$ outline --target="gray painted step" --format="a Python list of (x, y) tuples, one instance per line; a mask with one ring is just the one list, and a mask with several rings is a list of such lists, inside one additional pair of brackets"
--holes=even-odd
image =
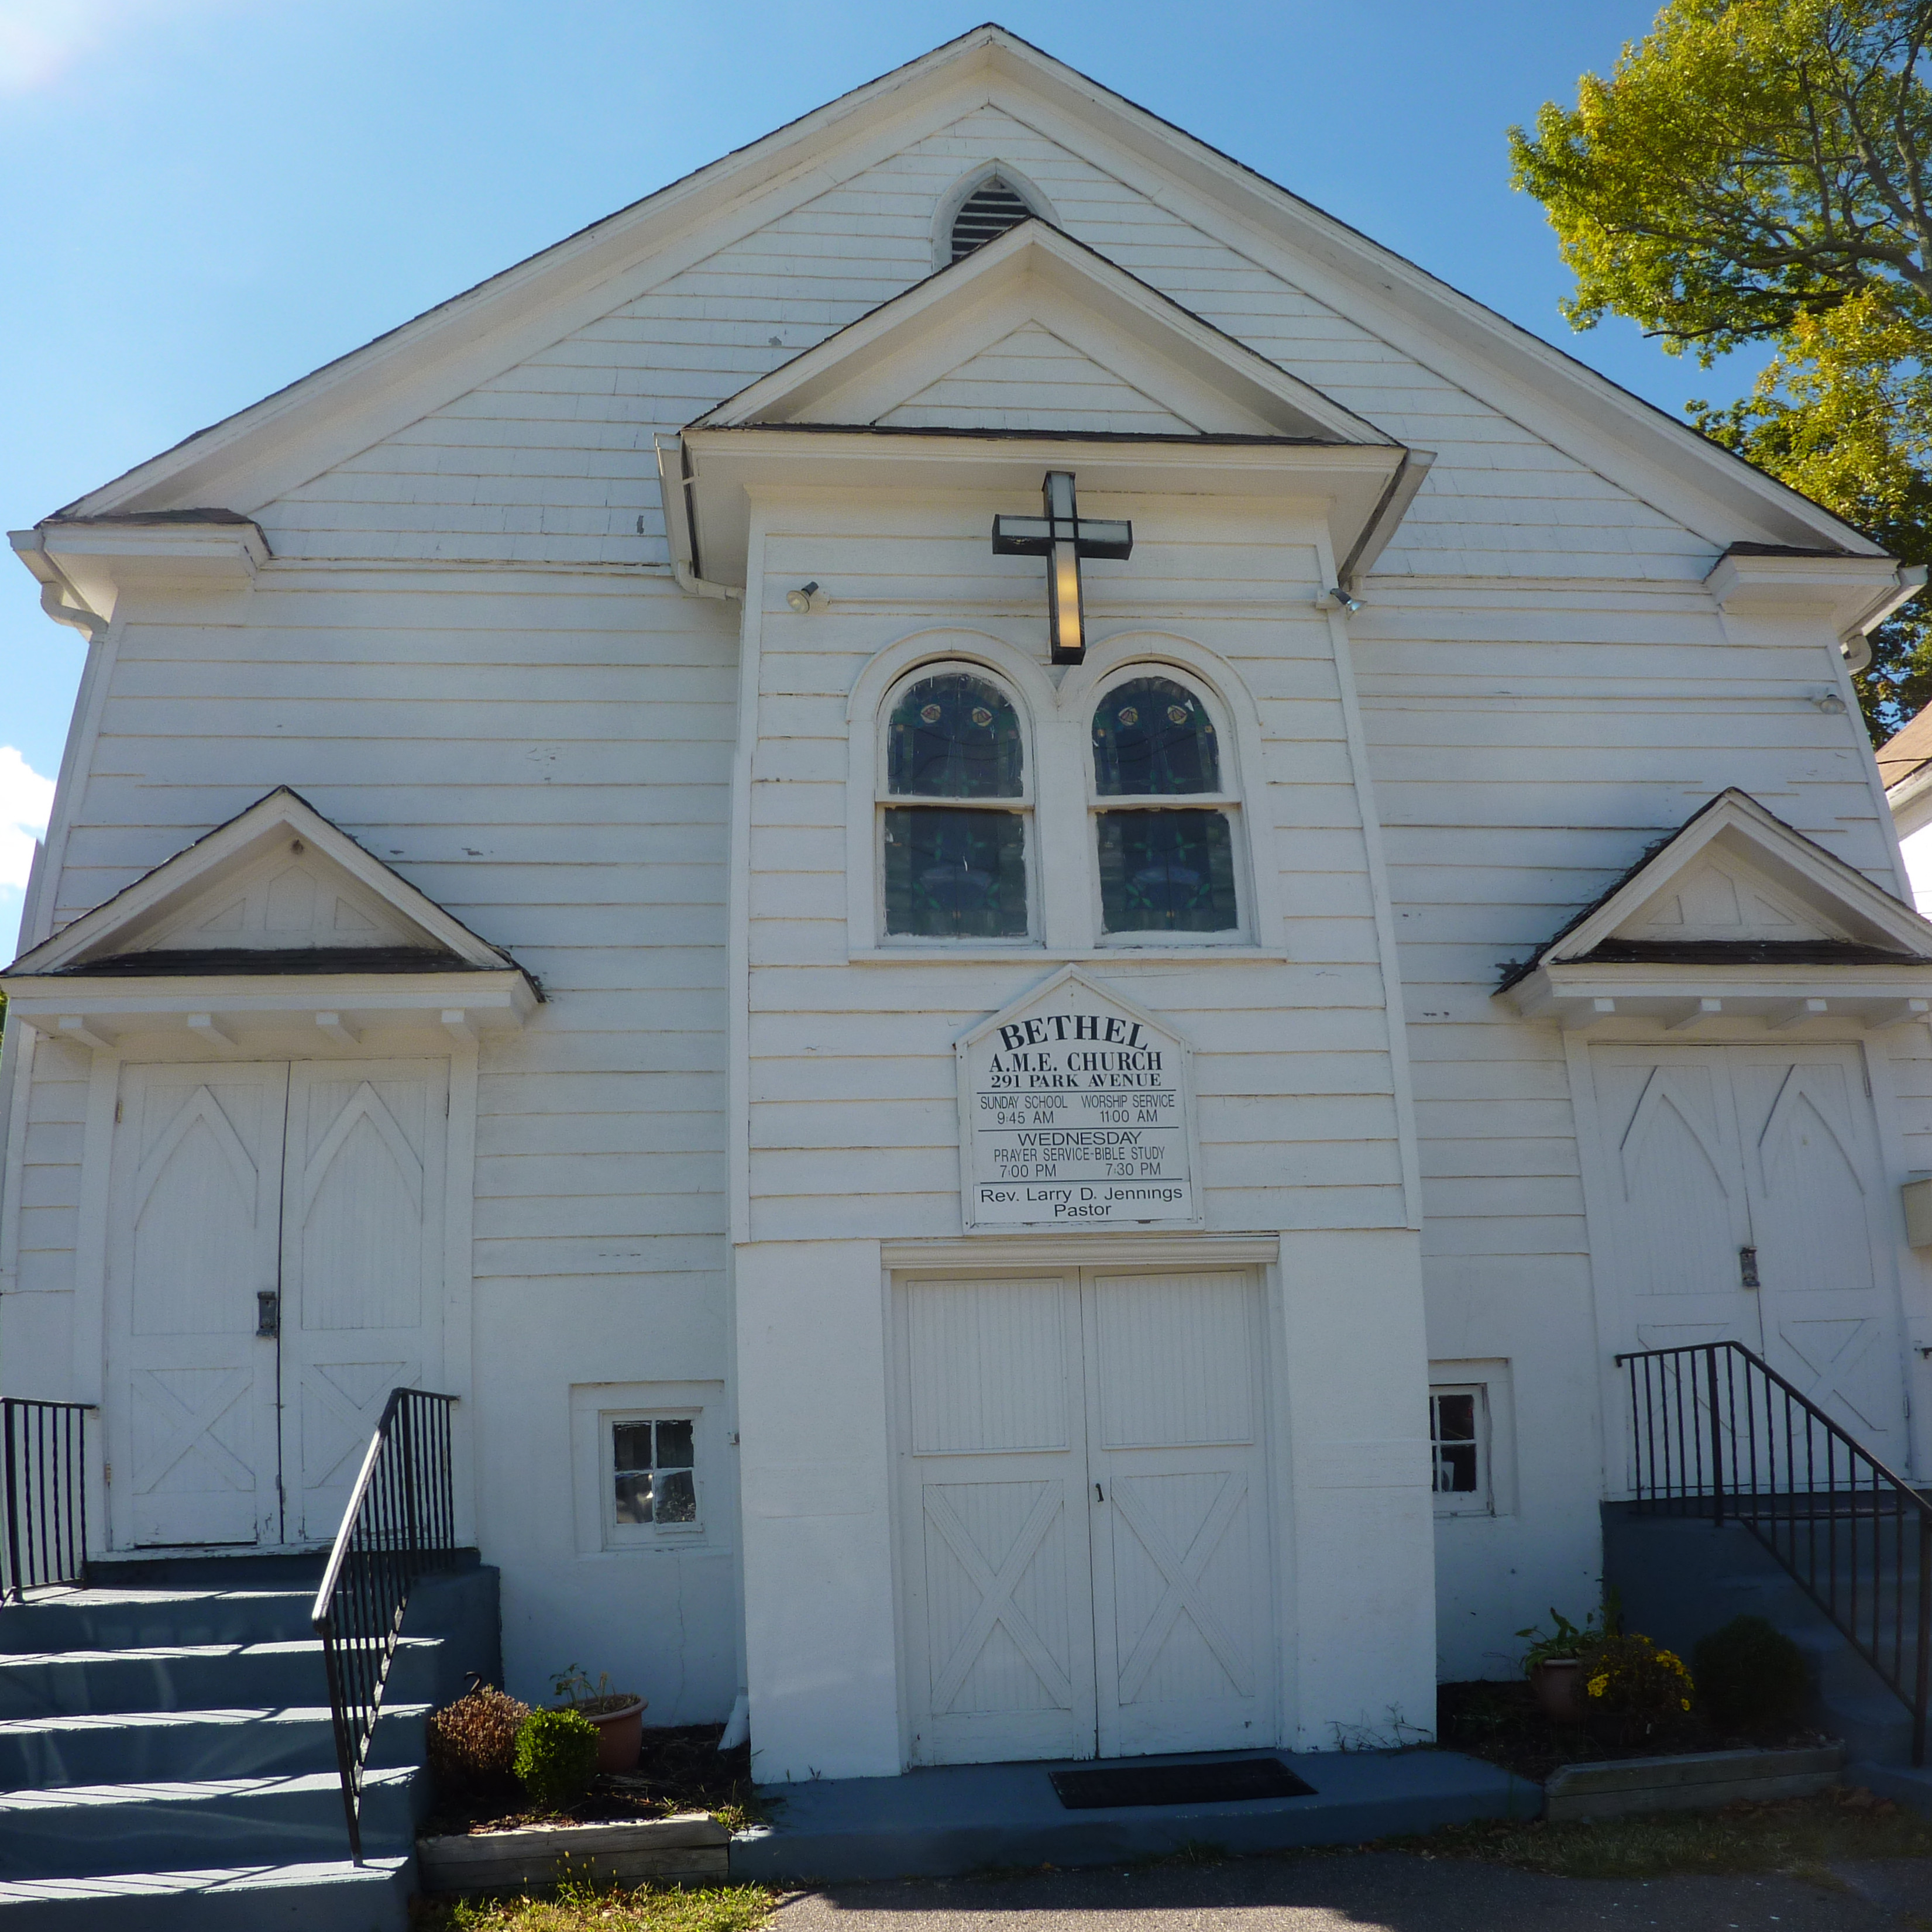
[(187, 1591), (125, 1589), (76, 1591), (9, 1606), (0, 1619), (0, 1652), (40, 1652), (295, 1640), (312, 1636), (313, 1592), (236, 1589)]
[[(82, 1876), (136, 1869), (188, 1868), (230, 1859), (241, 1845), (262, 1865), (328, 1861), (346, 1855), (348, 1848), (340, 1783), (333, 1771), (326, 1774), (157, 1784), (131, 1784), (16, 1792), (0, 1796), (0, 1880)], [(363, 1843), (367, 1854), (407, 1857), (413, 1848), (412, 1775), (407, 1769), (371, 1772), (364, 1780), (362, 1811)]]
[(344, 1861), (289, 1864), (265, 1872), (260, 1866), (137, 1873), (0, 1883), (0, 1921), (9, 1932), (406, 1932), (408, 1896), (413, 1888), (413, 1858), (372, 1858), (362, 1868)]
[[(326, 1705), (328, 1694), (320, 1641), (314, 1639), (241, 1645), (157, 1646), (140, 1649), (0, 1654), (0, 1716), (16, 1717)], [(433, 1696), (440, 1646), (434, 1640), (404, 1638), (391, 1666), (385, 1700), (424, 1702)]]
[[(142, 1783), (335, 1770), (336, 1755), (330, 1711), (325, 1706), (58, 1715), (0, 1721), (0, 1790), (128, 1782)], [(385, 1706), (369, 1759), (376, 1768), (421, 1764), (424, 1759), (425, 1704)]]

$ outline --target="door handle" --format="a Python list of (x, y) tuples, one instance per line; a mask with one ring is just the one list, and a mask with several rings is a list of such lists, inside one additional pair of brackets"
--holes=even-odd
[(1760, 1287), (1756, 1247), (1753, 1245), (1744, 1245), (1738, 1249), (1741, 1285), (1746, 1289), (1757, 1289)]
[(1104, 1497), (1100, 1484), (1096, 1481), (1094, 1486), (1097, 1503), (1104, 1503)]
[(274, 1338), (279, 1335), (280, 1326), (279, 1293), (274, 1291), (258, 1291), (256, 1294), (257, 1309), (257, 1324), (254, 1333), (258, 1338)]

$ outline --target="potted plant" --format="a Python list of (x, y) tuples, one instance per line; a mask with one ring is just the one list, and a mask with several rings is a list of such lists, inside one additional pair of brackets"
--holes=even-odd
[(1580, 1628), (1552, 1609), (1549, 1612), (1554, 1630), (1546, 1634), (1537, 1626), (1518, 1630), (1517, 1636), (1530, 1640), (1522, 1663), (1540, 1708), (1555, 1722), (1581, 1723), (1586, 1714), (1580, 1678), (1580, 1660), (1583, 1652), (1603, 1639), (1602, 1612), (1592, 1612)]
[(598, 1735), (596, 1769), (600, 1772), (626, 1772), (636, 1767), (641, 1750), (643, 1716), (646, 1701), (633, 1693), (611, 1691), (608, 1673), (602, 1673), (594, 1685), (579, 1664), (573, 1664), (553, 1678), (553, 1690), (560, 1708), (574, 1712), (596, 1726)]

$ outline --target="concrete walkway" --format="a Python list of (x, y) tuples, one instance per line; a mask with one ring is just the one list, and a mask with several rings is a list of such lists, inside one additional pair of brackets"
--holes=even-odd
[[(1298, 1846), (1349, 1843), (1492, 1816), (1534, 1817), (1541, 1811), (1542, 1790), (1494, 1766), (1451, 1751), (1278, 1754), (1315, 1790), (1307, 1796), (1226, 1803), (1073, 1810), (1064, 1808), (1048, 1779), (1053, 1770), (1076, 1767), (1046, 1762), (925, 1768), (891, 1778), (832, 1780), (760, 1787), (775, 1812), (774, 1824), (736, 1836), (730, 1855), (734, 1878), (795, 1882), (943, 1876), (996, 1868), (1091, 1865), (1161, 1856), (1192, 1844), (1245, 1855)], [(1202, 1754), (1138, 1762), (1174, 1765), (1273, 1754)]]
[(1882, 1932), (1932, 1925), (1932, 1862), (1893, 1861), (1843, 1868), (1828, 1885), (1784, 1876), (1607, 1881), (1555, 1878), (1472, 1862), (1376, 1852), (1244, 1860), (1200, 1868), (1103, 1869), (1031, 1874), (1015, 1879), (967, 1879), (855, 1886), (806, 1893), (784, 1904), (772, 1932)]

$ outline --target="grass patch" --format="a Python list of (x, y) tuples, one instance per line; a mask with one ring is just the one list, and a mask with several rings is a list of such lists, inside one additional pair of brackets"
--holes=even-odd
[(1843, 1788), (1812, 1798), (1736, 1804), (1717, 1811), (1666, 1814), (1582, 1823), (1490, 1820), (1444, 1828), (1424, 1837), (1383, 1840), (1377, 1849), (1400, 1850), (1430, 1858), (1476, 1858), (1564, 1877), (1623, 1880), (1690, 1874), (1730, 1875), (1780, 1871), (1811, 1876), (1840, 1860), (1932, 1856), (1932, 1822), (1860, 1790)]
[(412, 1901), (412, 1932), (754, 1932), (766, 1922), (778, 1902), (777, 1894), (760, 1885), (738, 1885), (708, 1888), (627, 1888), (566, 1882), (544, 1895), (502, 1900), (420, 1899)]

